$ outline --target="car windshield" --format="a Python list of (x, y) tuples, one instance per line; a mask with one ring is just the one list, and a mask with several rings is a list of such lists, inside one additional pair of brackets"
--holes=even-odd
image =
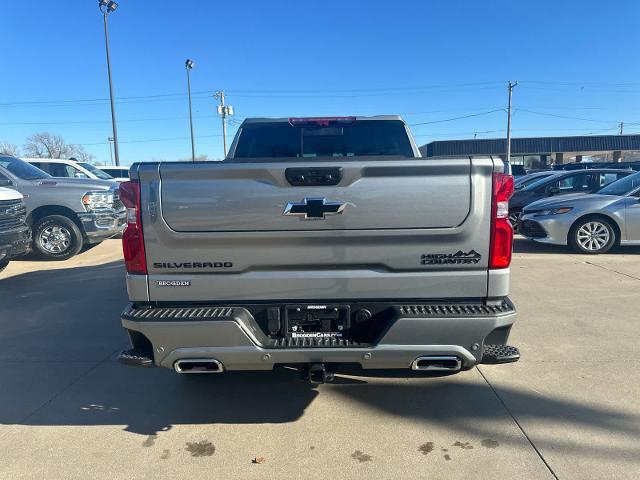
[(34, 180), (51, 178), (50, 175), (36, 167), (20, 159), (13, 157), (8, 157), (0, 156), (0, 166), (1, 166), (17, 177), (24, 180)]
[[(540, 179), (537, 179), (528, 185), (520, 189), (527, 191), (534, 190), (535, 190), (539, 187), (545, 184), (550, 180), (550, 175), (549, 177), (545, 177)], [(553, 173), (559, 173), (557, 171)]]
[(113, 177), (105, 172), (96, 167), (95, 166), (88, 163), (83, 162), (77, 164), (89, 171), (93, 174), (100, 179), (109, 180), (109, 179), (113, 179)]
[(541, 180), (549, 177), (552, 175), (556, 174), (556, 172), (544, 172), (546, 173), (534, 174), (530, 176), (521, 177), (515, 181), (515, 189), (520, 190), (532, 184)]
[(604, 195), (612, 195), (623, 196), (627, 194), (640, 187), (640, 172), (635, 174), (627, 176), (623, 178), (613, 182), (598, 190), (596, 193)]

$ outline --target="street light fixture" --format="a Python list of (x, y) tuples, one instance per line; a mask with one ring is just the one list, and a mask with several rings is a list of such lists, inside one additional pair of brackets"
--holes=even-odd
[(189, 117), (191, 138), (192, 162), (195, 162), (195, 152), (194, 137), (192, 115), (192, 103), (191, 99), (190, 78), (190, 71), (196, 64), (190, 59), (185, 60), (185, 65), (187, 77), (188, 96), (189, 108)]
[(112, 122), (113, 140), (115, 159), (115, 165), (120, 166), (119, 157), (119, 152), (114, 101), (113, 87), (112, 83), (110, 57), (107, 20), (108, 16), (117, 9), (118, 5), (115, 1), (105, 0), (98, 0), (99, 8), (103, 14), (105, 38), (106, 54), (110, 99)]

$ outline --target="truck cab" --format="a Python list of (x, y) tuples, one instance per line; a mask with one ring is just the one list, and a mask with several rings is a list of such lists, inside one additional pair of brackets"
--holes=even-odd
[(95, 166), (87, 162), (81, 162), (73, 160), (60, 159), (30, 158), (23, 158), (23, 160), (40, 169), (52, 176), (56, 178), (65, 178), (88, 179), (113, 181), (114, 177)]

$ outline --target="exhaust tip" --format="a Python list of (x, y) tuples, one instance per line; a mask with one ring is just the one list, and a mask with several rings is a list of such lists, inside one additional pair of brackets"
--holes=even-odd
[(458, 371), (461, 369), (462, 365), (460, 358), (456, 356), (421, 356), (414, 360), (411, 365), (411, 369), (417, 371)]
[(222, 373), (224, 370), (222, 363), (214, 359), (182, 359), (176, 361), (174, 364), (174, 368), (177, 373), (186, 374)]

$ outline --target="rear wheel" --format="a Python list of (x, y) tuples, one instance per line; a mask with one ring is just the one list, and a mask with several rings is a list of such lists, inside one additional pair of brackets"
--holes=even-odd
[(518, 223), (520, 217), (522, 213), (521, 210), (517, 209), (511, 209), (509, 212), (508, 218), (513, 227), (516, 227)]
[(616, 241), (616, 231), (610, 221), (600, 217), (592, 217), (577, 221), (572, 228), (569, 235), (569, 244), (576, 250), (582, 253), (593, 254), (598, 254), (607, 252), (613, 247)]
[(83, 245), (83, 238), (80, 230), (73, 220), (67, 217), (60, 215), (51, 215), (43, 218), (36, 222), (33, 228), (33, 245), (35, 253), (41, 258), (48, 260), (65, 260), (70, 258), (77, 254), (81, 249)]

